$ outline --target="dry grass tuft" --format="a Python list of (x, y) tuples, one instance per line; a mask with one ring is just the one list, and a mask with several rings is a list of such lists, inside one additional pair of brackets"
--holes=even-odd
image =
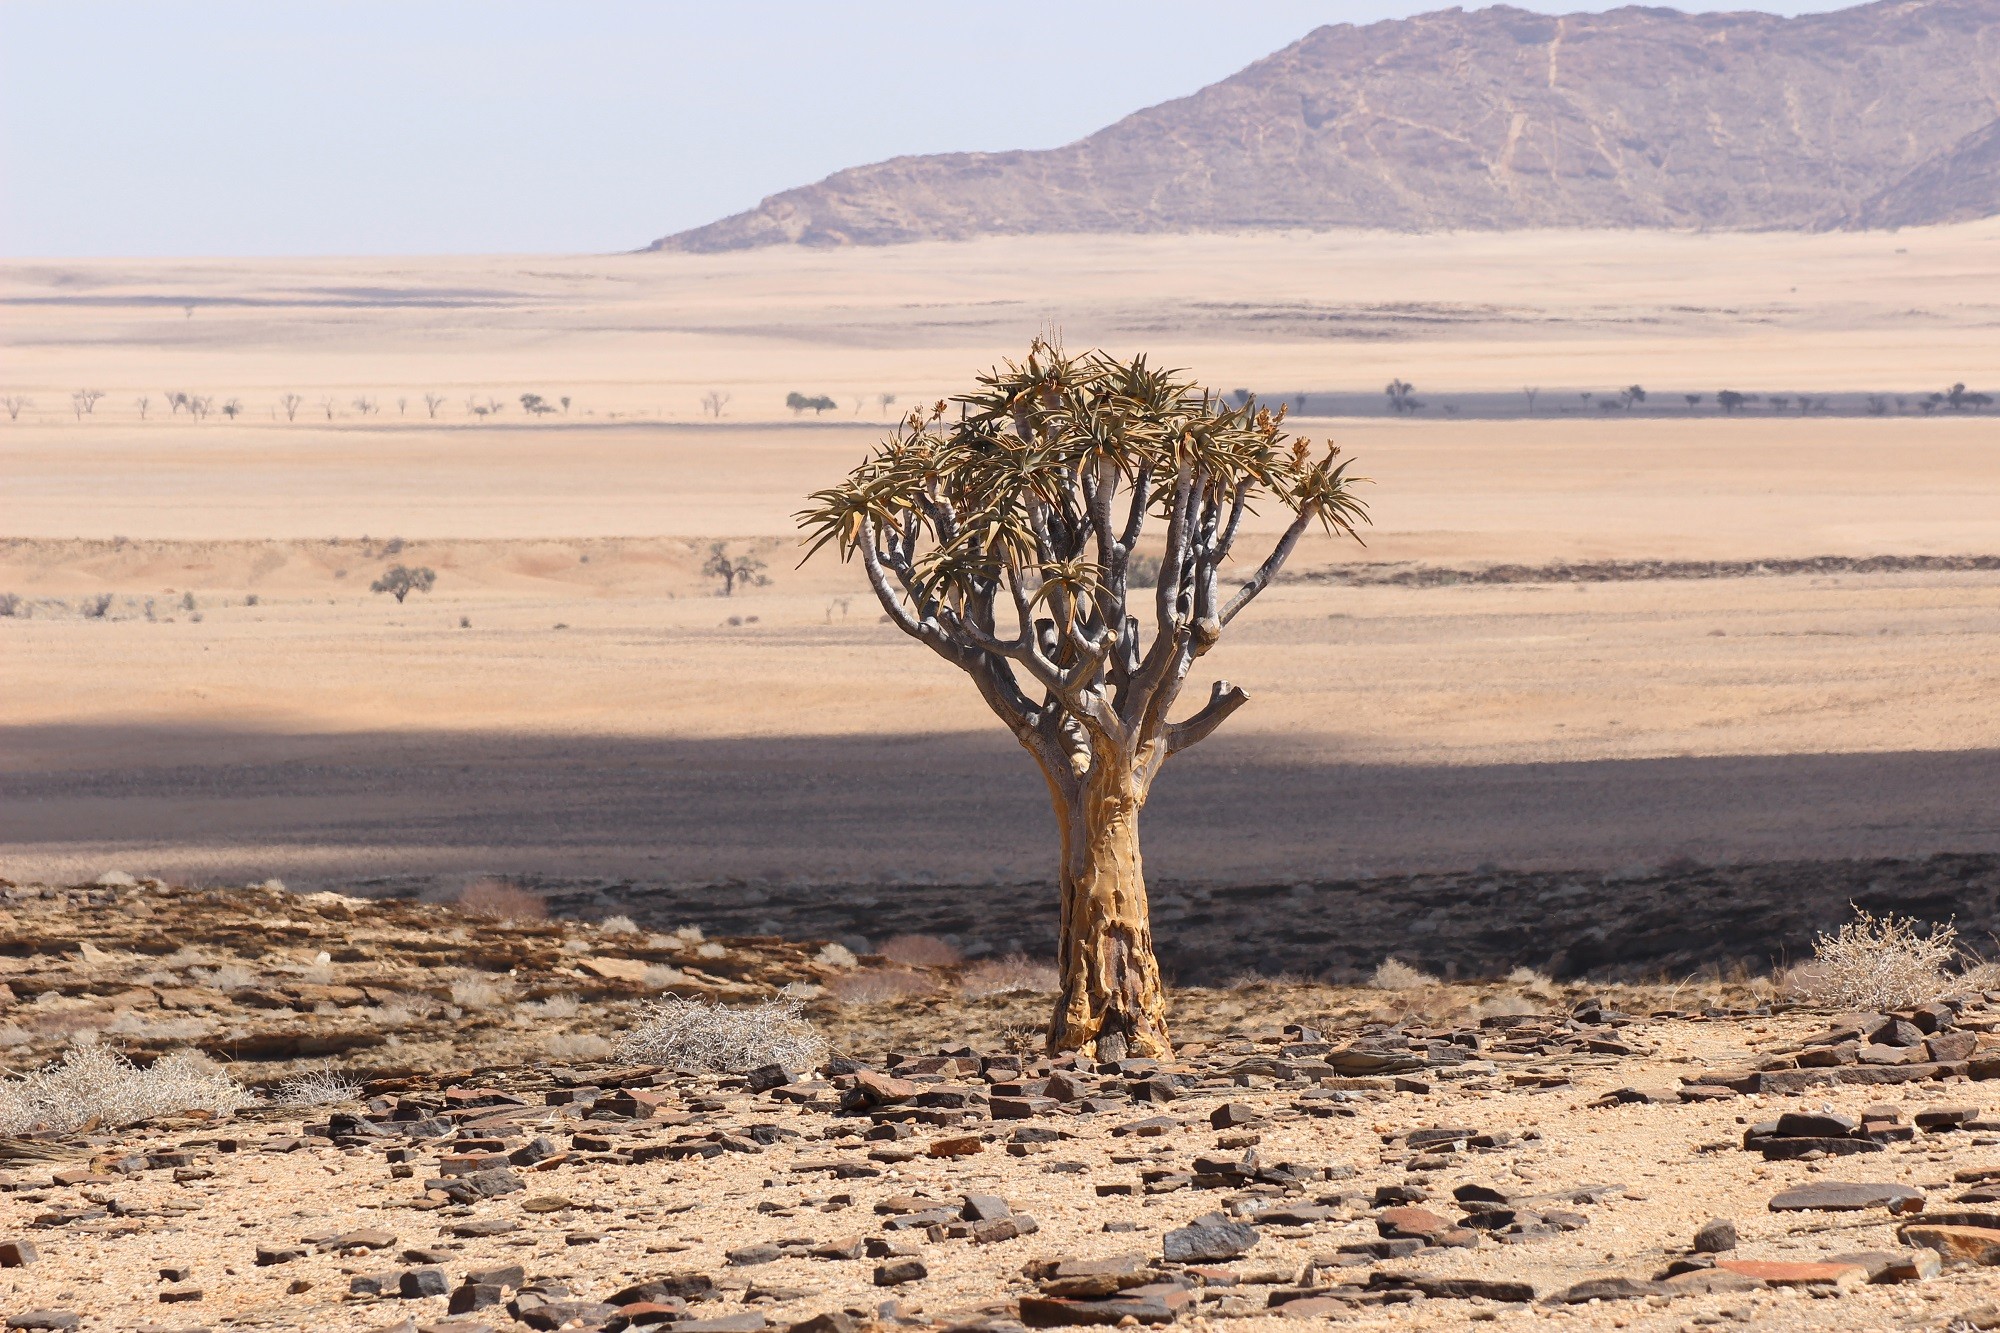
[(635, 921), (628, 915), (621, 914), (609, 917), (600, 922), (598, 928), (602, 933), (619, 935), (626, 934), (637, 934), (639, 929)]
[(815, 956), (814, 961), (819, 965), (842, 970), (851, 969), (858, 965), (858, 960), (853, 952), (837, 942), (828, 942)]
[(1879, 917), (1857, 908), (1857, 917), (1832, 934), (1820, 934), (1815, 943), (1813, 961), (1792, 971), (1787, 988), (1801, 1003), (1835, 1009), (1889, 1010), (1927, 1002), (1953, 989), (1956, 983), (1946, 969), (1960, 954), (1953, 925), (1932, 926), (1922, 935), (1915, 920), (1889, 914)]
[(934, 936), (905, 934), (892, 937), (883, 943), (878, 950), (879, 954), (890, 961), (910, 966), (944, 967), (954, 965), (962, 961), (963, 955), (957, 948)]
[(577, 1034), (559, 1033), (547, 1036), (542, 1043), (545, 1053), (552, 1058), (566, 1060), (599, 1060), (610, 1056), (614, 1050), (613, 1043), (596, 1034)]
[(1060, 979), (1056, 968), (1048, 964), (1032, 961), (1021, 955), (1011, 955), (1001, 959), (983, 961), (968, 968), (961, 978), (960, 989), (965, 998), (972, 1000), (1007, 994), (1052, 994), (1060, 990)]
[(207, 1057), (195, 1052), (175, 1052), (142, 1069), (103, 1044), (92, 1042), (73, 1046), (59, 1059), (23, 1077), (0, 1084), (0, 1134), (19, 1135), (39, 1128), (65, 1134), (92, 1123), (118, 1128), (161, 1116), (198, 1111), (225, 1116), (251, 1103), (251, 1094)]
[(547, 919), (547, 903), (537, 894), (504, 880), (489, 877), (475, 882), (460, 891), (456, 904), (459, 911), (469, 916), (495, 920), (534, 921)]
[(939, 985), (933, 978), (920, 973), (890, 969), (869, 969), (850, 973), (830, 979), (826, 984), (826, 993), (839, 1003), (858, 1005), (888, 1003), (937, 993)]
[(731, 1007), (673, 996), (647, 1006), (641, 1022), (618, 1042), (614, 1051), (619, 1060), (710, 1072), (740, 1073), (776, 1063), (794, 1071), (815, 1067), (829, 1051), (825, 1039), (803, 1015), (800, 1001), (768, 1001), (749, 1006)]
[(1376, 989), (1392, 991), (1405, 991), (1421, 989), (1439, 984), (1438, 979), (1390, 956), (1378, 966), (1369, 983)]
[(359, 1082), (330, 1066), (323, 1066), (287, 1077), (277, 1087), (274, 1099), (279, 1105), (295, 1108), (309, 1108), (346, 1103), (359, 1099), (362, 1090)]

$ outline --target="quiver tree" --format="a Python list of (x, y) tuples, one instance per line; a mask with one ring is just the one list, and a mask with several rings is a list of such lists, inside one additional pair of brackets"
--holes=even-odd
[[(1243, 690), (1218, 680), (1206, 704), (1179, 723), (1168, 720), (1187, 674), (1231, 622), (1270, 582), (1310, 526), (1351, 534), (1365, 512), (1331, 446), (1316, 454), (1251, 397), (1235, 404), (1139, 357), (1124, 363), (1098, 351), (1072, 357), (1039, 340), (1024, 361), (984, 375), (951, 423), (944, 403), (912, 416), (839, 486), (815, 493), (799, 517), (813, 551), (829, 545), (860, 562), (891, 621), (963, 671), (1037, 764), (1048, 784), (1061, 839), (1060, 996), (1046, 1037), (1051, 1051), (1094, 1048), (1100, 1059), (1170, 1054), (1163, 990), (1152, 946), (1137, 817), (1165, 760), (1204, 739), (1247, 700)], [(1224, 581), (1245, 515), (1264, 503), (1287, 510), (1291, 521), (1255, 569)], [(1163, 523), (1165, 548), (1154, 588), (1139, 592), (1130, 576), (1148, 522)]]

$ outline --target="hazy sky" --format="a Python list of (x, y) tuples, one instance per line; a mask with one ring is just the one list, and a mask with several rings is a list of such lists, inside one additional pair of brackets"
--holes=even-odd
[[(913, 0), (0, 0), (0, 253), (12, 256), (436, 253), (615, 251), (752, 206), (764, 196), (850, 166), (908, 153), (1059, 146), (1148, 104), (1190, 93), (1326, 23), (1375, 21), (1440, 7), (1401, 0), (1011, 0), (1007, 4)], [(1763, 7), (1790, 13), (1841, 8), (1841, 0), (1790, 0)], [(1614, 7), (1516, 1), (1549, 13)]]

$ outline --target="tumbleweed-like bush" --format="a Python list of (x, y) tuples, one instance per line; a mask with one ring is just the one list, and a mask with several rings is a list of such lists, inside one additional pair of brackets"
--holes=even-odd
[(818, 1066), (828, 1053), (827, 1041), (804, 1016), (800, 1001), (776, 1000), (734, 1007), (671, 996), (645, 1006), (641, 1022), (618, 1041), (615, 1056), (624, 1061), (711, 1072), (739, 1073), (775, 1064), (796, 1071)]
[(1054, 994), (1060, 990), (1060, 975), (1052, 965), (1034, 961), (1018, 954), (977, 963), (967, 968), (959, 981), (964, 998), (973, 1000), (1008, 994)]
[(286, 1077), (277, 1087), (274, 1100), (280, 1105), (300, 1109), (342, 1104), (360, 1098), (362, 1085), (350, 1076), (330, 1066), (323, 1066)]
[(25, 1076), (0, 1083), (0, 1134), (18, 1135), (38, 1128), (66, 1134), (94, 1121), (108, 1127), (125, 1126), (156, 1117), (200, 1110), (223, 1116), (250, 1104), (251, 1094), (211, 1060), (196, 1052), (174, 1052), (142, 1070), (112, 1048), (92, 1041), (71, 1047), (61, 1058)]
[(1920, 933), (1917, 921), (1888, 914), (1879, 917), (1857, 908), (1857, 917), (1832, 934), (1821, 933), (1815, 941), (1813, 961), (1793, 971), (1789, 986), (1795, 998), (1808, 1005), (1834, 1009), (1887, 1010), (1927, 1002), (1954, 988), (1955, 982), (1947, 969), (1959, 955), (1956, 930), (1951, 924), (1929, 926), (1927, 933)]
[(1371, 978), (1370, 984), (1377, 989), (1396, 991), (1415, 990), (1438, 984), (1437, 979), (1393, 957), (1388, 957), (1380, 964)]

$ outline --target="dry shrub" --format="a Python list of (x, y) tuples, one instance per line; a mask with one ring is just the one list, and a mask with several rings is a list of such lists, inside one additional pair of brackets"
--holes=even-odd
[(1049, 964), (1032, 961), (1021, 955), (1010, 955), (1001, 959), (984, 961), (967, 968), (959, 983), (965, 998), (975, 1000), (1004, 994), (1053, 994), (1061, 988), (1058, 970)]
[(888, 969), (872, 969), (850, 973), (830, 979), (825, 986), (827, 994), (840, 1003), (860, 1005), (886, 1003), (937, 993), (938, 984), (933, 978), (920, 973)]
[(557, 1033), (545, 1037), (542, 1044), (545, 1052), (551, 1058), (566, 1060), (597, 1060), (606, 1058), (614, 1052), (613, 1044), (603, 1037), (596, 1034), (579, 1034)]
[(620, 914), (609, 917), (599, 923), (599, 930), (606, 934), (638, 934), (638, 925), (629, 915)]
[(340, 1104), (357, 1100), (362, 1090), (360, 1082), (328, 1065), (294, 1074), (281, 1081), (275, 1093), (275, 1101), (282, 1106), (301, 1109)]
[(162, 1116), (200, 1110), (224, 1116), (251, 1103), (250, 1094), (215, 1063), (197, 1052), (175, 1052), (142, 1070), (111, 1048), (93, 1042), (74, 1045), (59, 1059), (23, 1077), (0, 1083), (0, 1134), (19, 1135), (38, 1128), (66, 1134), (92, 1122), (115, 1128)]
[(814, 962), (822, 966), (842, 970), (851, 969), (858, 965), (858, 960), (851, 950), (836, 942), (829, 942), (815, 955)]
[(1370, 985), (1377, 989), (1392, 991), (1404, 991), (1420, 989), (1438, 984), (1437, 979), (1391, 956), (1380, 964), (1371, 978)]
[(1954, 987), (1947, 968), (1959, 955), (1955, 928), (1950, 924), (1929, 927), (1928, 933), (1919, 934), (1916, 920), (1858, 910), (1857, 917), (1832, 934), (1821, 933), (1815, 941), (1813, 962), (1792, 970), (1787, 987), (1803, 1004), (1836, 1009), (1889, 1010), (1931, 1001)]
[(511, 983), (503, 979), (499, 982), (485, 977), (475, 976), (455, 980), (450, 986), (451, 1003), (469, 1012), (490, 1008), (506, 999), (511, 992)]
[(767, 1001), (737, 1008), (671, 996), (644, 1007), (640, 1024), (622, 1037), (614, 1050), (619, 1060), (701, 1071), (739, 1073), (774, 1064), (801, 1071), (817, 1065), (827, 1056), (827, 1042), (803, 1015), (802, 1004), (795, 1000)]
[(575, 1017), (582, 1007), (575, 996), (567, 994), (554, 994), (537, 1001), (527, 1002), (519, 1007), (521, 1013), (535, 1018), (560, 1021)]
[(467, 886), (459, 894), (456, 905), (459, 911), (467, 915), (491, 920), (534, 921), (547, 919), (547, 904), (539, 895), (507, 881), (488, 877)]
[(939, 967), (954, 965), (962, 961), (963, 955), (957, 948), (934, 936), (905, 934), (892, 937), (880, 946), (878, 953), (890, 961), (910, 966)]

